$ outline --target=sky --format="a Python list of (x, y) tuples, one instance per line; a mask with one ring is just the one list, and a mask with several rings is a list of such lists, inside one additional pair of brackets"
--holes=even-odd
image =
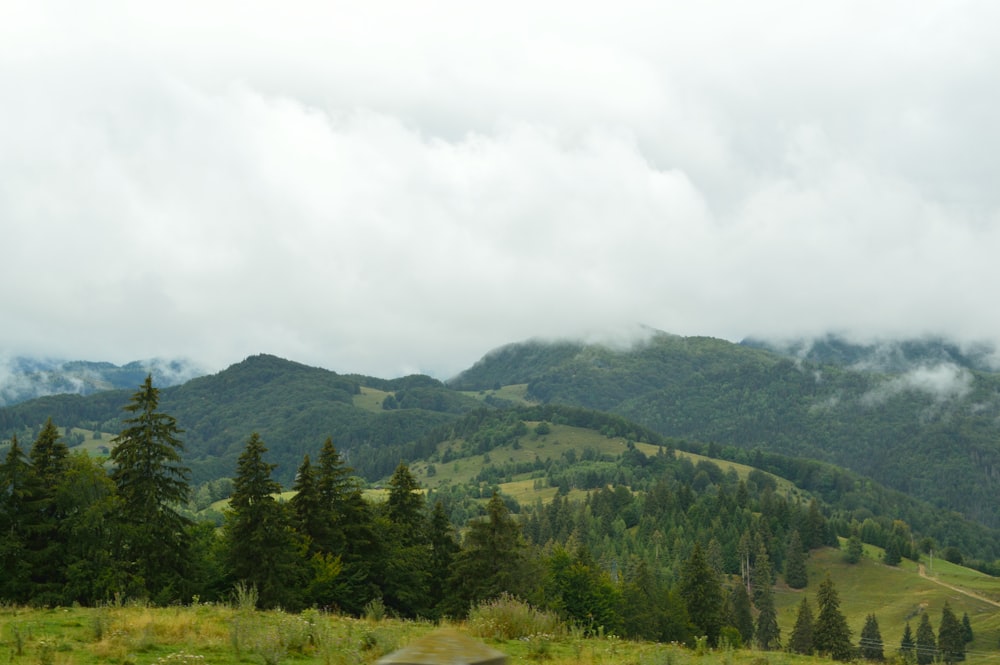
[(439, 2), (67, 2), (4, 0), (0, 19), (0, 357), (27, 355), (117, 362), (157, 357), (190, 359), (213, 372), (260, 352), (338, 371), (392, 377), (418, 372), (448, 379), (497, 346), (532, 338), (632, 339), (642, 325), (682, 335), (789, 338), (835, 332), (860, 339), (945, 335), (959, 342), (1000, 342), (1000, 311), (993, 294), (1000, 281), (1000, 39), (1000, 2), (793, 1)]

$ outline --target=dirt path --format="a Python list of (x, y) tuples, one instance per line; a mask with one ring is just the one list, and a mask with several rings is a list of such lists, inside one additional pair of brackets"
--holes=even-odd
[(918, 566), (918, 571), (920, 576), (930, 581), (971, 598), (984, 602), (996, 607), (1000, 608), (1000, 602), (998, 602), (971, 591), (945, 583), (936, 578), (927, 575), (924, 564), (920, 563)]

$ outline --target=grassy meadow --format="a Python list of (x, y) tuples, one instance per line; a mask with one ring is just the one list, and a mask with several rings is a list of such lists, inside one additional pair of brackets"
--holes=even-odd
[(904, 559), (898, 568), (881, 563), (882, 550), (865, 544), (865, 553), (860, 562), (852, 565), (845, 562), (843, 552), (830, 547), (813, 552), (808, 562), (809, 584), (804, 590), (792, 590), (779, 581), (774, 595), (783, 639), (790, 635), (802, 597), (807, 596), (815, 615), (817, 611), (816, 592), (825, 575), (829, 573), (839, 595), (841, 607), (856, 643), (868, 614), (876, 615), (887, 654), (898, 648), (907, 620), (915, 634), (921, 612), (927, 612), (932, 625), (937, 630), (946, 600), (959, 618), (968, 612), (975, 640), (967, 646), (969, 654), (968, 662), (1000, 663), (1000, 605), (996, 604), (1000, 599), (1000, 580), (935, 558), (932, 578), (921, 576), (919, 564)]
[[(163, 608), (126, 604), (99, 608), (64, 608), (48, 609), (0, 608), (0, 654), (10, 663), (69, 665), (109, 664), (116, 665), (157, 665), (255, 663), (270, 665), (280, 663), (351, 665), (373, 663), (416, 640), (443, 627), (427, 622), (403, 621), (385, 618), (356, 619), (312, 611), (298, 615), (242, 610), (230, 606), (201, 604)], [(548, 628), (552, 633), (496, 634), (496, 622), (471, 622), (446, 626), (507, 654), (509, 665), (524, 663), (547, 663), (553, 665), (695, 665), (699, 663), (723, 663), (727, 665), (809, 665), (827, 661), (776, 652), (723, 649), (687, 649), (682, 646), (632, 642), (609, 636), (589, 639), (560, 627)]]

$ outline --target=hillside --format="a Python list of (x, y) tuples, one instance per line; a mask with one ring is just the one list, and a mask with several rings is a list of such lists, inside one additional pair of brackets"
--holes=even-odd
[[(716, 443), (728, 457), (749, 463), (755, 454), (768, 451), (830, 462), (854, 470), (881, 483), (992, 526), (1000, 526), (1000, 507), (994, 499), (1000, 484), (1000, 375), (949, 362), (926, 363), (954, 356), (925, 348), (911, 357), (917, 364), (898, 364), (899, 372), (876, 371), (838, 364), (820, 364), (767, 350), (708, 338), (685, 338), (659, 333), (629, 349), (567, 343), (528, 342), (498, 349), (448, 383), (462, 390), (485, 390), (500, 384), (527, 383), (526, 397), (535, 402), (569, 404), (617, 413), (666, 436)], [(852, 363), (865, 355), (848, 356)]]
[[(266, 355), (251, 357), (219, 373), (161, 389), (161, 408), (175, 417), (185, 431), (186, 463), (192, 470), (194, 483), (232, 475), (240, 452), (252, 432), (257, 431), (268, 445), (277, 468), (276, 478), (289, 485), (304, 454), (319, 448), (327, 437), (334, 437), (354, 467), (370, 478), (388, 474), (400, 459), (414, 457), (409, 451), (422, 434), (470, 410), (483, 406), (481, 402), (448, 389), (431, 377), (411, 376), (389, 381), (365, 377), (347, 376)], [(22, 439), (32, 440), (31, 431), (50, 417), (61, 426), (80, 427), (112, 434), (119, 432), (122, 409), (135, 389), (89, 395), (55, 395), (0, 409), (0, 429), (7, 439), (11, 432), (22, 430)], [(380, 391), (394, 396), (395, 408), (387, 409), (369, 399)]]

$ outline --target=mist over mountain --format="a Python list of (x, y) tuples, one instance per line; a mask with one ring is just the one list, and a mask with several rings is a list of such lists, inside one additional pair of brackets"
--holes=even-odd
[(928, 336), (897, 340), (856, 341), (844, 336), (831, 333), (823, 336), (790, 340), (778, 340), (759, 338), (748, 338), (742, 341), (742, 345), (771, 351), (788, 357), (820, 364), (834, 364), (861, 371), (869, 371), (891, 374), (911, 372), (923, 367), (954, 366), (984, 372), (995, 372), (1000, 370), (1000, 355), (995, 345), (987, 342), (961, 344), (940, 336)]
[(71, 361), (47, 358), (17, 356), (8, 358), (0, 357), (0, 406), (8, 406), (43, 396), (62, 394), (73, 394), (86, 395), (108, 390), (136, 388), (150, 373), (156, 385), (163, 386), (179, 385), (193, 378), (207, 374), (204, 369), (187, 360), (158, 358), (133, 361), (121, 366), (108, 362), (98, 362), (77, 360)]

